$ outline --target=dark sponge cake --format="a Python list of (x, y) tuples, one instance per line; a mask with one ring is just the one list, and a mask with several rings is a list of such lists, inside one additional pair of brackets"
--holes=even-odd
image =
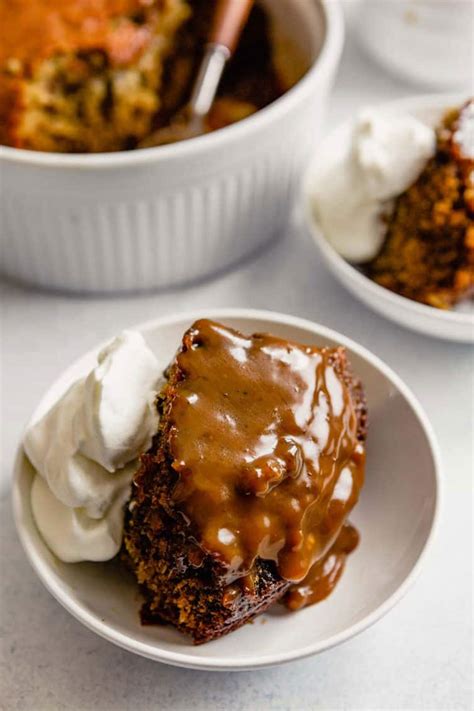
[[(282, 598), (296, 580), (300, 581), (316, 561), (320, 562), (333, 549), (362, 484), (366, 430), (366, 406), (361, 384), (352, 374), (343, 348), (325, 349), (301, 346), (269, 336), (257, 335), (247, 338), (232, 330), (202, 319), (184, 335), (182, 347), (167, 373), (167, 382), (156, 402), (161, 416), (159, 428), (136, 476), (125, 527), (124, 556), (135, 574), (145, 601), (142, 610), (143, 623), (168, 622), (191, 636), (198, 645), (232, 631)], [(327, 456), (321, 449), (318, 466), (331, 486), (325, 489), (307, 461), (302, 461), (300, 447), (308, 445), (307, 424), (300, 421), (299, 429), (286, 417), (293, 411), (301, 419), (302, 398), (294, 396), (299, 408), (288, 409), (288, 393), (299, 391), (314, 395), (309, 412), (325, 407), (323, 391), (312, 365), (325, 369), (324, 392), (332, 391), (334, 401), (325, 420), (332, 424), (324, 431), (331, 454)], [(274, 421), (279, 428), (272, 447), (257, 452), (253, 460), (247, 453), (243, 467), (241, 457), (257, 431), (259, 440), (277, 431)], [(343, 502), (333, 494), (342, 472), (351, 470), (352, 491)], [(296, 515), (287, 502), (303, 502), (301, 510)], [(295, 556), (297, 538), (308, 554)], [(311, 366), (301, 380), (301, 362)], [(261, 522), (270, 527), (265, 535), (258, 533)], [(304, 523), (311, 512), (312, 530), (306, 530)], [(353, 546), (341, 552), (343, 560)], [(306, 385), (311, 381), (314, 393)]]

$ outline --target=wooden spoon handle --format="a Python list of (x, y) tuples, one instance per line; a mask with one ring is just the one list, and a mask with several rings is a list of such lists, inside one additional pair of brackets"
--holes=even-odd
[(254, 0), (216, 0), (216, 8), (210, 34), (208, 39), (209, 43), (221, 44), (227, 48), (231, 55), (232, 55), (238, 43), (241, 33), (250, 13)]

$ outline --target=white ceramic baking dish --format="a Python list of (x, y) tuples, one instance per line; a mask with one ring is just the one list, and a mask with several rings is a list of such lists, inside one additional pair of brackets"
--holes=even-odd
[(270, 14), (278, 41), (295, 44), (309, 68), (303, 78), (277, 101), (246, 120), (211, 134), (174, 145), (127, 152), (89, 155), (64, 155), (2, 147), (1, 221), (2, 227), (1, 269), (4, 275), (47, 288), (85, 292), (113, 292), (143, 290), (193, 281), (232, 265), (272, 239), (285, 225), (299, 177), (314, 147), (343, 44), (343, 22), (339, 0), (260, 0)]

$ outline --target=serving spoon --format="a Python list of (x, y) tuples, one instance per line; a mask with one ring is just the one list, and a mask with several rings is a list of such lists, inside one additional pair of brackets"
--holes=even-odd
[(214, 101), (224, 68), (236, 49), (240, 36), (249, 16), (254, 0), (217, 0), (213, 20), (202, 60), (193, 87), (190, 100), (184, 109), (178, 113), (169, 126), (158, 129), (140, 143), (139, 147), (149, 147), (163, 145), (198, 136), (206, 132), (205, 121)]

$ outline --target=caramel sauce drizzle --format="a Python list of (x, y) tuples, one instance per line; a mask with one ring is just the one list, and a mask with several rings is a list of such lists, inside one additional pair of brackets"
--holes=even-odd
[[(177, 357), (177, 365), (182, 375), (170, 404), (169, 419), (171, 425), (169, 439), (173, 468), (180, 474), (173, 495), (178, 508), (189, 521), (201, 546), (218, 559), (229, 570), (228, 583), (238, 580), (250, 593), (253, 585), (251, 570), (256, 558), (274, 561), (283, 579), (314, 589), (329, 588), (339, 575), (330, 576), (322, 563), (332, 550), (342, 564), (349, 547), (336, 548), (347, 517), (357, 500), (364, 476), (365, 447), (357, 440), (357, 419), (349, 390), (338, 371), (338, 361), (344, 349), (307, 347), (268, 335), (257, 334), (249, 338), (211, 321), (200, 320), (185, 335), (183, 348)], [(312, 594), (300, 586), (287, 595), (287, 604), (292, 610), (300, 606), (301, 599), (310, 600)]]

